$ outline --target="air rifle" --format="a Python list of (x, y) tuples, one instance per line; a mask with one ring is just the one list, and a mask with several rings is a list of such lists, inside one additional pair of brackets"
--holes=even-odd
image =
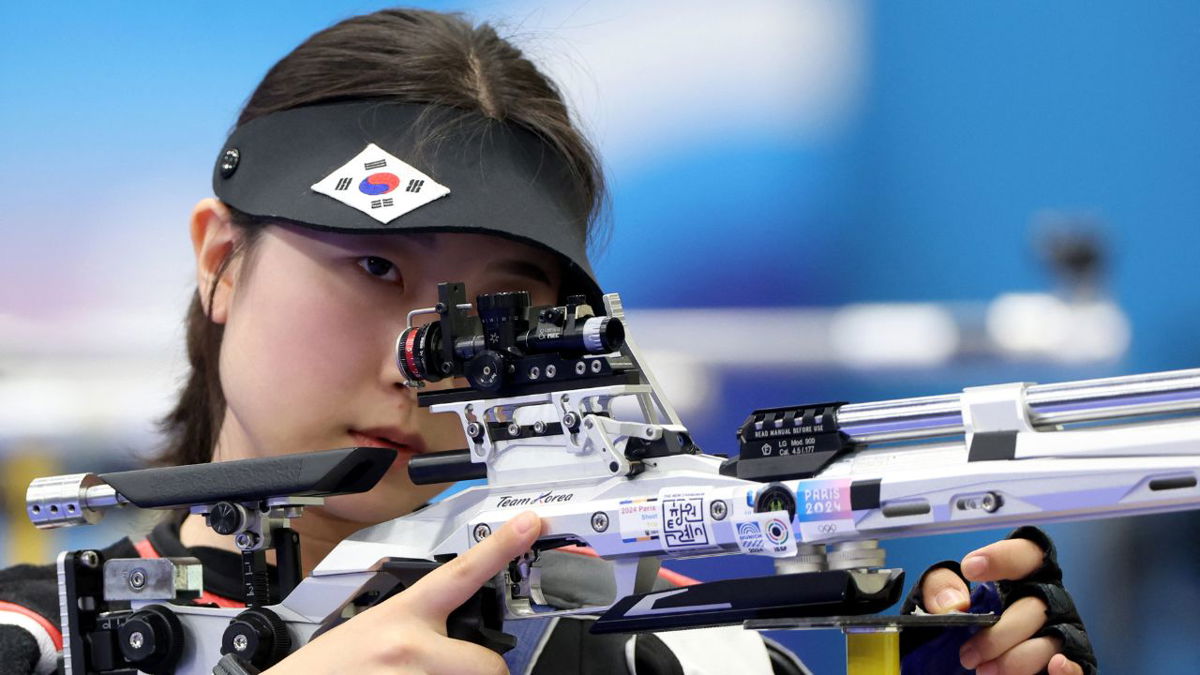
[[(195, 598), (203, 590), (198, 560), (191, 558), (106, 560), (95, 550), (63, 552), (58, 559), (65, 672), (235, 672), (267, 668), (322, 632), (406, 587), (438, 565), (466, 551), (523, 509), (534, 509), (544, 522), (540, 541), (451, 617), (449, 633), (502, 651), (512, 646), (502, 621), (571, 614), (599, 615), (593, 631), (628, 632), (878, 613), (898, 601), (904, 572), (887, 568), (881, 539), (1200, 508), (1200, 418), (1200, 369), (1045, 385), (1019, 383), (969, 388), (957, 394), (859, 404), (831, 402), (754, 411), (738, 431), (738, 452), (728, 458), (704, 453), (693, 442), (626, 331), (620, 297), (606, 294), (602, 314), (578, 296), (557, 307), (531, 307), (525, 292), (480, 295), (469, 304), (463, 284), (445, 283), (435, 307), (413, 311), (396, 345), (397, 364), (422, 406), (459, 416), (468, 448), (413, 456), (408, 474), (419, 485), (482, 478), (487, 481), (403, 517), (363, 529), (339, 543), (307, 578), (300, 579), (297, 537), (288, 522), (329, 495), (367, 491), (382, 477), (396, 453), (384, 448), (351, 448), (292, 456), (102, 474), (82, 474), (36, 479), (26, 495), (32, 522), (44, 528), (93, 523), (110, 507), (191, 509), (220, 534), (233, 535), (243, 557), (246, 609), (169, 603)], [(541, 574), (547, 550), (586, 546), (612, 566), (611, 598), (586, 606), (556, 606)], [(767, 555), (776, 559), (776, 574), (653, 591), (651, 583), (660, 560), (723, 554)], [(278, 598), (269, 593), (264, 551), (276, 550)], [(425, 383), (466, 379), (467, 387), (434, 390)]]

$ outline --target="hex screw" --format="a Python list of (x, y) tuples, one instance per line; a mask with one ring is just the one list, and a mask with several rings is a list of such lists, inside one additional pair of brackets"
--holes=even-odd
[(591, 525), (596, 532), (603, 532), (608, 529), (610, 522), (608, 515), (602, 511), (598, 511), (591, 516)]
[(470, 422), (467, 426), (466, 430), (469, 437), (473, 440), (477, 441), (481, 439), (483, 435), (483, 425), (477, 422)]
[(534, 380), (539, 379), (541, 372), (537, 366), (532, 366), (529, 371), (529, 379)]
[(988, 513), (994, 513), (1002, 504), (1002, 500), (999, 495), (993, 492), (988, 492), (981, 498), (980, 505), (983, 510)]
[(723, 500), (715, 500), (710, 505), (710, 513), (713, 519), (718, 520), (722, 520), (728, 515), (728, 508), (726, 502)]
[(521, 432), (521, 427), (515, 422), (510, 422), (507, 427), (507, 431), (510, 436), (514, 437), (518, 437)]
[(533, 431), (538, 434), (541, 434), (545, 432), (546, 426), (545, 422), (538, 420), (533, 425)]
[(144, 636), (139, 630), (129, 634), (128, 643), (134, 650), (140, 650), (144, 644)]
[(85, 551), (80, 554), (80, 561), (85, 567), (92, 568), (98, 567), (99, 563), (99, 558), (95, 551), (89, 551)]
[(248, 648), (249, 644), (247, 637), (243, 634), (238, 634), (233, 637), (232, 643), (235, 650), (239, 652), (243, 652)]
[(136, 568), (130, 572), (128, 579), (128, 584), (130, 588), (136, 591), (140, 590), (145, 587), (146, 581), (146, 572), (141, 568)]
[(257, 545), (259, 539), (257, 535), (251, 532), (244, 532), (235, 536), (235, 543), (239, 548), (244, 550), (251, 549)]
[(580, 361), (575, 364), (575, 371), (577, 375), (582, 375), (586, 372), (587, 366), (583, 361)]
[(553, 378), (556, 376), (557, 372), (556, 366), (552, 364), (546, 366), (545, 370), (545, 374), (547, 378)]
[(491, 528), (485, 523), (478, 523), (473, 530), (473, 536), (476, 542), (480, 542), (491, 534)]
[(573, 433), (578, 431), (580, 423), (580, 418), (578, 414), (573, 411), (570, 411), (565, 414), (562, 421), (563, 426)]

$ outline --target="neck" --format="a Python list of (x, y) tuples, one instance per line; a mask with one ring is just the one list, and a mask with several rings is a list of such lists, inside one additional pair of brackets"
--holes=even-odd
[[(291, 521), (291, 526), (300, 536), (300, 557), (303, 576), (309, 576), (316, 565), (327, 556), (340, 541), (366, 525), (331, 516), (319, 507), (307, 507), (302, 517)], [(191, 514), (183, 522), (180, 528), (180, 540), (187, 547), (203, 546), (234, 552), (239, 552), (232, 536), (218, 534), (206, 525), (202, 515)], [(267, 550), (267, 563), (275, 564), (274, 551)]]

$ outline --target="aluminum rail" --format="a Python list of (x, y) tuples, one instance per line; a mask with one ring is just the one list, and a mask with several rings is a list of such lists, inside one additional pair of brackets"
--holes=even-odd
[[(1200, 368), (1031, 386), (1026, 389), (1026, 400), (1031, 420), (1035, 427), (1049, 429), (1061, 424), (1098, 421), (1118, 418), (1171, 413), (1200, 412)], [(876, 443), (930, 438), (964, 433), (960, 394), (944, 395), (845, 405), (838, 412), (839, 425), (855, 442)]]

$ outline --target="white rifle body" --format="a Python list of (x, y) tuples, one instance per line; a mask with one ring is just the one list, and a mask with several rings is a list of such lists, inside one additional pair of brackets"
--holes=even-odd
[[(487, 466), (487, 483), (460, 492), (409, 515), (366, 528), (345, 539), (278, 604), (268, 607), (286, 622), (295, 647), (303, 646), (322, 625), (349, 614), (352, 601), (368, 590), (387, 591), (396, 581), (380, 570), (391, 560), (441, 560), (461, 554), (522, 510), (534, 510), (543, 520), (541, 540), (560, 546), (580, 543), (613, 564), (616, 600), (638, 591), (635, 584), (640, 560), (744, 553), (802, 562), (806, 569), (883, 567), (883, 554), (874, 542), (891, 538), (1200, 508), (1200, 416), (1063, 429), (1060, 425), (1160, 414), (1200, 412), (1200, 369), (1039, 387), (1021, 383), (969, 389), (958, 395), (845, 406), (838, 413), (841, 428), (858, 446), (838, 456), (811, 477), (765, 482), (722, 474), (723, 456), (684, 453), (630, 460), (628, 444), (687, 434), (630, 341), (619, 357), (642, 372), (641, 383), (576, 388), (505, 398), (478, 398), (434, 405), (432, 411), (460, 416), (465, 432), (473, 422), (512, 423), (520, 427), (564, 423), (563, 433), (493, 440), (487, 434), (471, 445), (471, 461)], [(177, 672), (208, 674), (219, 657), (222, 632), (240, 609), (173, 606), (189, 636)], [(508, 618), (603, 612), (608, 605), (557, 609), (544, 601), (535, 555), (529, 555), (516, 578), (507, 570), (500, 578)], [(770, 486), (783, 487), (794, 496), (793, 509), (764, 510), (756, 499)], [(1002, 458), (991, 458), (974, 446), (981, 434), (1008, 439)], [(640, 413), (629, 419), (613, 401), (636, 399)], [(622, 316), (618, 298), (605, 296), (609, 316)], [(577, 431), (566, 431), (567, 414), (574, 414)], [(134, 609), (160, 600), (134, 601)]]

